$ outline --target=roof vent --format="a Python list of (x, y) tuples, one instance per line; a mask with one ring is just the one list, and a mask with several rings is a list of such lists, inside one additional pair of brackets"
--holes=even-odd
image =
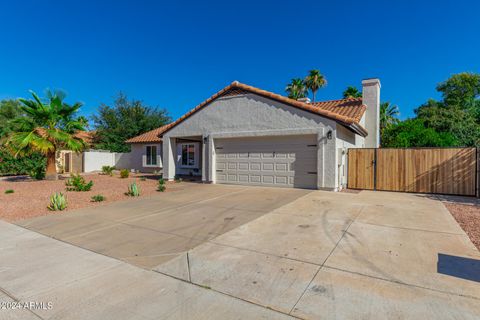
[(303, 97), (305, 98), (300, 98), (296, 101), (298, 101), (306, 103), (311, 103), (311, 100), (307, 97)]

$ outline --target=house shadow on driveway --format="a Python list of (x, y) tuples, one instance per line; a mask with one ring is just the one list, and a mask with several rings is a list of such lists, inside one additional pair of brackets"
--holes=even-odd
[(480, 282), (480, 260), (462, 257), (439, 253), (438, 255), (437, 270), (438, 273), (447, 275), (476, 282)]

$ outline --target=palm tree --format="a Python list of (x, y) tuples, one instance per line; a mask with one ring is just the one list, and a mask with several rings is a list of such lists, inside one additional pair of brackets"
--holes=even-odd
[(313, 96), (313, 102), (315, 102), (315, 99), (317, 90), (327, 85), (327, 81), (325, 77), (321, 74), (319, 70), (309, 70), (309, 75), (305, 78), (304, 82), (307, 89), (311, 91)]
[(356, 87), (352, 86), (348, 86), (344, 92), (343, 93), (343, 98), (347, 99), (348, 98), (358, 98), (362, 97), (362, 92), (359, 91)]
[(390, 104), (390, 102), (384, 102), (380, 104), (380, 135), (382, 136), (385, 129), (399, 122), (398, 115), (400, 114), (398, 106)]
[(288, 97), (292, 99), (298, 100), (298, 99), (306, 97), (307, 93), (307, 88), (304, 83), (302, 79), (298, 78), (294, 78), (296, 79), (292, 79), (290, 85), (289, 83), (285, 89), (285, 90), (288, 94)]
[(47, 161), (46, 168), (46, 179), (53, 180), (57, 180), (56, 163), (56, 152), (60, 150), (71, 150), (77, 152), (81, 152), (86, 146), (86, 142), (76, 135), (79, 131), (85, 131), (84, 124), (84, 120), (75, 116), (82, 104), (78, 103), (71, 105), (64, 103), (65, 94), (59, 91), (53, 92), (47, 91), (47, 96), (46, 103), (42, 102), (38, 96), (32, 91), (33, 100), (19, 99), (22, 104), (21, 108), (26, 116), (18, 118), (12, 121), (14, 130), (6, 137), (5, 145), (14, 156), (24, 155), (28, 155), (34, 152), (38, 152), (46, 156)]

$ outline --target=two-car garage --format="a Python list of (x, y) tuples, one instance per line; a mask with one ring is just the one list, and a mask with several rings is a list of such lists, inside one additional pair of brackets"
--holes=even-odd
[(292, 136), (249, 137), (220, 139), (215, 139), (215, 171), (217, 183), (240, 184), (283, 187), (317, 188), (317, 160), (318, 154), (317, 135), (290, 135)]

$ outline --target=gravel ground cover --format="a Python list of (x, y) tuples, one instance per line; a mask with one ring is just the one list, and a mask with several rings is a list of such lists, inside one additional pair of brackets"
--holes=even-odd
[(480, 205), (463, 204), (448, 202), (444, 202), (444, 204), (449, 211), (469, 237), (474, 245), (480, 250)]
[[(133, 199), (125, 194), (129, 184), (136, 181), (141, 191), (141, 196), (146, 196), (158, 193), (157, 188), (159, 176), (142, 174), (130, 174), (129, 178), (121, 179), (117, 173), (112, 177), (95, 173), (93, 174), (83, 174), (87, 182), (92, 180), (94, 184), (90, 191), (84, 192), (66, 191), (65, 184), (67, 177), (61, 177), (56, 181), (37, 181), (22, 179), (16, 179), (12, 178), (0, 180), (0, 218), (9, 222), (49, 214), (61, 214), (66, 211), (87, 207), (104, 205), (115, 201)], [(65, 211), (51, 211), (47, 209), (50, 199), (50, 195), (55, 192), (62, 192), (67, 195), (68, 207)], [(171, 192), (182, 188), (180, 183), (170, 182), (166, 182), (167, 188), (165, 192)], [(106, 200), (102, 202), (92, 202), (91, 197), (98, 194), (105, 196)], [(13, 193), (4, 193), (8, 190), (13, 190)]]

